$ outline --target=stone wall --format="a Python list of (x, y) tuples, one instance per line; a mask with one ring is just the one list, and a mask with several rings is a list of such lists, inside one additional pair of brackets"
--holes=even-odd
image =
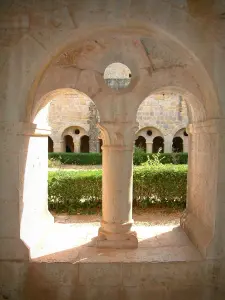
[(184, 99), (178, 95), (169, 94), (165, 95), (161, 94), (157, 94), (159, 95), (154, 95), (149, 97), (143, 101), (138, 110), (137, 115), (137, 120), (139, 124), (139, 129), (147, 127), (154, 127), (161, 131), (162, 135), (165, 136), (170, 134), (175, 135), (176, 131), (182, 128), (186, 128), (188, 121), (187, 110), (186, 103)]
[[(76, 139), (76, 144), (83, 134), (87, 134), (90, 138), (90, 152), (99, 152), (98, 142), (99, 136), (99, 131), (96, 126), (99, 120), (99, 114), (93, 102), (85, 95), (79, 92), (77, 96), (71, 95), (62, 95), (55, 98), (50, 104), (48, 117), (51, 130), (51, 137), (55, 143), (54, 151), (63, 151), (57, 145), (60, 141), (63, 143), (64, 135), (68, 128), (82, 128), (79, 135), (72, 138)], [(177, 131), (187, 126), (188, 122), (186, 103), (184, 99), (178, 95), (172, 94), (156, 94), (145, 99), (139, 107), (137, 114), (137, 121), (139, 124), (139, 130), (135, 136), (143, 135), (143, 129), (154, 128), (158, 130), (163, 138), (170, 137), (170, 145)], [(79, 144), (74, 150), (79, 152)], [(143, 136), (147, 139), (147, 136)]]

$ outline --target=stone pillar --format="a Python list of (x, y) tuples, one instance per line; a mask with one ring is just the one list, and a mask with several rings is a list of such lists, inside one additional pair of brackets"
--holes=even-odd
[(207, 121), (189, 125), (189, 141), (188, 176), (187, 205), (186, 210), (181, 219), (181, 225), (189, 237), (205, 258), (217, 258), (224, 257), (225, 253), (224, 217), (225, 213), (225, 204), (224, 200), (225, 190), (225, 120), (209, 120)]
[(106, 122), (99, 125), (101, 131), (103, 142), (103, 194), (102, 201), (103, 208), (101, 225), (96, 243), (97, 247), (114, 248), (136, 248), (138, 245), (136, 234), (132, 229), (133, 222), (132, 215), (133, 182), (133, 142), (137, 128), (137, 123), (106, 123)]
[(74, 148), (74, 152), (76, 153), (80, 153), (80, 138), (75, 138), (73, 137)]
[(54, 142), (54, 152), (65, 152), (65, 144), (64, 140), (62, 140)]
[(188, 150), (188, 137), (183, 137), (183, 152), (186, 152), (187, 154)]
[(170, 135), (168, 135), (164, 137), (164, 153), (171, 153), (172, 151), (172, 145), (173, 137)]
[(96, 144), (97, 153), (100, 153), (101, 152), (100, 149), (101, 151), (100, 146), (100, 141), (98, 140), (97, 139)]
[(146, 152), (148, 153), (152, 153), (153, 142), (152, 141), (150, 142), (146, 142)]
[(1, 141), (0, 148), (0, 243), (0, 260), (25, 260), (29, 259), (29, 252), (28, 248), (25, 244), (31, 247), (38, 239), (42, 233), (47, 228), (47, 224), (53, 223), (53, 218), (48, 211), (47, 192), (48, 162), (48, 140), (49, 130), (45, 130), (37, 129), (36, 125), (28, 123), (14, 123), (4, 122), (0, 124), (0, 137)]

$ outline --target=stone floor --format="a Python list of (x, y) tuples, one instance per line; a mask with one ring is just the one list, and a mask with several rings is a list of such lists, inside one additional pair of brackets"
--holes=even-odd
[(68, 262), (72, 263), (83, 262), (157, 262), (184, 261), (197, 261), (201, 260), (201, 256), (191, 243), (186, 235), (179, 226), (179, 219), (180, 213), (174, 213), (170, 214), (159, 212), (151, 212), (140, 214), (134, 214), (135, 224), (134, 228), (138, 234), (139, 244), (138, 249), (127, 250), (99, 249), (89, 246), (90, 242), (97, 234), (100, 223), (100, 216), (79, 216), (55, 215), (55, 223), (51, 229), (47, 231), (41, 242), (31, 250), (31, 257), (33, 261), (44, 262)]

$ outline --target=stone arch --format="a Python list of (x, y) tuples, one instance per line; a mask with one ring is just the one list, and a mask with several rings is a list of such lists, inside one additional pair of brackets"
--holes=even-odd
[[(139, 129), (136, 134), (136, 136), (139, 136), (140, 135), (152, 141), (152, 140), (155, 136), (159, 136), (163, 137), (163, 135), (162, 131), (158, 128), (154, 126), (148, 126), (140, 128)], [(147, 132), (149, 131), (147, 130), (151, 130), (152, 131), (152, 135), (149, 136)]]
[[(193, 101), (193, 105), (190, 105), (190, 114), (192, 117), (192, 123), (203, 122), (210, 118), (219, 118), (222, 114), (222, 108), (220, 112), (217, 96), (211, 80), (201, 62), (191, 47), (192, 43), (186, 45), (182, 38), (175, 29), (174, 37), (171, 28), (166, 33), (166, 27), (160, 28), (159, 24), (150, 24), (143, 26), (144, 23), (137, 22), (138, 28), (127, 27), (124, 31), (120, 26), (100, 26), (113, 33), (117, 32), (129, 34), (138, 32), (156, 38), (157, 34), (161, 38), (172, 41), (185, 58), (191, 57), (188, 70), (186, 64), (171, 66), (171, 65), (164, 69), (152, 68), (152, 64), (148, 62), (143, 63), (137, 73), (137, 81), (132, 91), (133, 93), (131, 99), (138, 99), (136, 106), (129, 111), (130, 115), (126, 115), (127, 119), (134, 119), (135, 112), (137, 107), (146, 96), (162, 88), (171, 87), (187, 90), (194, 97)], [(39, 60), (31, 72), (27, 72), (30, 77), (28, 89), (30, 93), (26, 98), (22, 92), (20, 96), (27, 100), (26, 105), (22, 105), (21, 111), (18, 119), (28, 122), (32, 122), (36, 113), (42, 106), (40, 99), (44, 93), (49, 91), (38, 90), (40, 81), (48, 77), (47, 70), (54, 58), (61, 52), (64, 47), (69, 45), (69, 41), (74, 42), (74, 36), (78, 37), (80, 42), (85, 40), (88, 36), (90, 39), (89, 29), (80, 29), (79, 27), (77, 31), (71, 31), (66, 37), (65, 34), (53, 36), (53, 41), (48, 45), (47, 50)], [(99, 69), (91, 68), (90, 70), (84, 69), (80, 75), (79, 70), (74, 71), (79, 73), (78, 77), (85, 77), (93, 79), (93, 87), (88, 94), (95, 99), (99, 106), (100, 113), (104, 112), (101, 101), (106, 96), (113, 97), (105, 92), (107, 91), (102, 91), (97, 79), (98, 73), (102, 73), (102, 66), (109, 62), (109, 56), (103, 59), (102, 65)], [(112, 109), (111, 111), (104, 114), (103, 120), (108, 121), (113, 116), (112, 121), (118, 121), (118, 113)], [(109, 139), (119, 143), (120, 148), (124, 146), (123, 135), (119, 132)], [(99, 29), (98, 25), (93, 26), (93, 31), (104, 33), (104, 31)], [(195, 72), (193, 72), (192, 65), (197, 70), (196, 79), (192, 79)], [(45, 61), (44, 64), (42, 59), (46, 53), (51, 53)], [(68, 69), (67, 78), (72, 78), (71, 73), (72, 71)], [(191, 83), (185, 84), (184, 78), (189, 78)], [(56, 85), (50, 85), (51, 88), (58, 89), (59, 83)], [(67, 83), (75, 88), (80, 85), (73, 86), (71, 82)], [(90, 89), (90, 86), (86, 85), (85, 91)], [(126, 107), (122, 107), (122, 112), (126, 111)], [(113, 99), (109, 104), (113, 106)], [(177, 41), (179, 36), (182, 41)], [(34, 76), (31, 75), (34, 71)], [(15, 97), (10, 98), (15, 99)]]
[[(81, 139), (82, 137), (87, 135), (88, 133), (86, 129), (80, 126), (78, 126), (74, 125), (64, 129), (61, 135), (61, 139), (65, 141), (65, 136), (69, 135), (70, 137), (71, 135), (73, 145), (71, 153), (72, 152), (82, 152), (80, 151), (81, 145)], [(66, 145), (64, 147), (66, 150)]]
[[(154, 144), (153, 142), (154, 138), (158, 136), (163, 138), (163, 134), (160, 129), (157, 128), (153, 126), (146, 126), (141, 128), (137, 131), (136, 136), (137, 138), (142, 137), (145, 139), (145, 146), (144, 148), (146, 152), (150, 153), (154, 152), (153, 150), (155, 149)], [(150, 133), (149, 131), (151, 131), (151, 135)], [(137, 140), (136, 138), (136, 140), (135, 143)]]
[[(181, 146), (181, 141), (178, 139), (182, 139), (182, 151), (177, 151), (180, 152), (188, 152), (188, 134), (186, 128), (177, 128), (173, 131), (175, 131), (173, 140), (176, 139)], [(178, 148), (180, 148), (179, 146)]]
[(68, 134), (64, 135), (65, 151), (66, 152), (74, 152), (74, 144), (72, 136)]
[(141, 149), (143, 149), (146, 153), (146, 138), (141, 135), (139, 135), (135, 141), (135, 146)]
[[(138, 25), (136, 29), (135, 27), (122, 29), (120, 25), (112, 27), (105, 25), (104, 30), (98, 29), (103, 27), (96, 24), (93, 28), (92, 34), (84, 29), (78, 34), (64, 36), (59, 36), (56, 38), (57, 42), (57, 48), (55, 43), (47, 46), (52, 49), (48, 52), (53, 54), (52, 56), (47, 58), (47, 60), (43, 59), (39, 65), (40, 69), (42, 69), (41, 74), (34, 82), (33, 86), (27, 100), (27, 116), (32, 115), (31, 111), (34, 109), (36, 100), (37, 88), (41, 80), (45, 77), (47, 69), (55, 59), (55, 58), (73, 47), (81, 49), (86, 40), (93, 40), (100, 35), (113, 34), (123, 33), (128, 36), (135, 34), (143, 35), (148, 38), (155, 38), (155, 36), (161, 37), (160, 42), (163, 42), (167, 47), (167, 44), (173, 45), (174, 48), (179, 55), (191, 61), (193, 67), (193, 60), (195, 63), (194, 69), (197, 70), (197, 82), (201, 80), (200, 88), (203, 92), (202, 84), (207, 82), (207, 91), (205, 91), (203, 98), (207, 98), (207, 102), (210, 104), (212, 98), (214, 102), (218, 101), (213, 84), (206, 70), (192, 48), (188, 43), (180, 42), (178, 38), (182, 38), (179, 31), (173, 30), (169, 33), (167, 27), (163, 28), (161, 27), (164, 22), (160, 25), (152, 23), (147, 25), (138, 21)], [(163, 70), (163, 73), (172, 72), (176, 69), (179, 69), (182, 77), (187, 76), (183, 73), (188, 73), (191, 79), (191, 73), (192, 69), (189, 65), (190, 73), (183, 66), (180, 67), (173, 67), (172, 70)], [(213, 108), (212, 104), (207, 111), (213, 112), (211, 117), (215, 117), (219, 115), (218, 102)], [(101, 68), (96, 71), (102, 74), (103, 70), (103, 67), (107, 67), (105, 63), (106, 59), (103, 59)], [(92, 97), (98, 93), (100, 93), (96, 83), (96, 87), (95, 91), (90, 92), (89, 96)], [(162, 70), (155, 70), (154, 75), (161, 73)], [(89, 76), (97, 77), (95, 73), (92, 68), (92, 75)], [(76, 40), (75, 36), (79, 36), (80, 37)], [(195, 33), (192, 29), (192, 34), (195, 35)], [(108, 57), (108, 61), (113, 60)], [(70, 75), (68, 70), (68, 72), (68, 78)], [(79, 29), (76, 30), (77, 34)]]
[[(142, 93), (139, 94), (138, 97), (139, 102), (137, 102), (136, 112), (137, 114), (138, 109), (142, 103), (149, 95), (153, 95), (159, 93), (168, 93), (172, 92), (177, 94), (181, 94), (186, 101), (188, 114), (189, 119), (190, 123), (200, 122), (207, 119), (207, 114), (200, 90), (194, 88), (186, 82), (185, 78), (188, 79), (184, 74), (180, 74), (181, 69), (177, 68), (177, 70), (172, 72), (170, 71), (160, 71), (152, 75), (153, 83), (150, 83), (148, 87), (146, 85), (146, 90), (143, 89)], [(194, 85), (192, 78), (190, 81)]]
[(176, 136), (173, 138), (172, 151), (175, 152), (183, 152), (183, 140), (180, 136)]
[(90, 149), (89, 142), (89, 136), (87, 135), (83, 135), (82, 137), (81, 135), (80, 142), (80, 152), (83, 153), (89, 153)]
[(153, 138), (152, 152), (155, 153), (164, 153), (164, 140), (162, 136), (157, 136)]

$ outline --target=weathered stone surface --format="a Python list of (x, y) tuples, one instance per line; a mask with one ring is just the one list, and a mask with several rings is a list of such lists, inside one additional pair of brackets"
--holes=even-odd
[[(1, 291), (3, 298), (19, 299), (24, 286), (22, 275), (14, 265), (15, 261), (28, 261), (30, 248), (53, 223), (47, 208), (47, 134), (45, 114), (37, 113), (60, 93), (77, 95), (76, 88), (90, 97), (97, 107), (102, 124), (108, 124), (103, 131), (103, 139), (108, 149), (103, 147), (103, 184), (105, 189), (103, 197), (103, 218), (106, 222), (110, 234), (117, 228), (119, 234), (131, 226), (132, 220), (132, 143), (136, 135), (132, 133), (139, 105), (148, 97), (157, 94), (173, 92), (182, 95), (187, 102), (187, 111), (190, 123), (188, 189), (186, 213), (182, 219), (182, 226), (194, 244), (200, 251), (204, 259), (204, 265), (219, 263), (214, 269), (207, 269), (211, 280), (207, 279), (186, 260), (163, 274), (152, 266), (146, 267), (142, 276), (150, 285), (155, 278), (161, 284), (166, 279), (166, 287), (174, 286), (166, 291), (165, 299), (178, 298), (185, 293), (188, 299), (223, 299), (224, 257), (225, 253), (224, 216), (225, 211), (224, 192), (225, 181), (224, 140), (225, 96), (224, 78), (225, 62), (224, 38), (225, 30), (223, 17), (225, 9), (224, 1), (169, 1), (163, 0), (119, 1), (66, 0), (60, 1), (44, 0), (40, 1), (20, 0), (10, 1), (2, 0), (0, 6), (0, 45), (1, 49), (0, 90), (0, 119), (3, 124), (0, 128), (0, 208), (4, 210), (0, 222), (1, 263), (10, 265), (9, 269), (4, 266), (1, 275), (4, 286)], [(147, 299), (148, 294), (160, 298), (165, 290), (151, 289), (145, 285), (146, 290), (140, 292), (140, 287), (108, 286), (118, 281), (118, 272), (111, 274), (109, 269), (95, 281), (107, 284), (99, 289), (88, 282), (79, 297), (86, 299), (106, 297), (128, 299), (136, 295)], [(43, 272), (39, 278), (35, 270), (33, 280), (38, 283), (25, 300), (35, 299), (76, 299), (79, 289), (71, 285), (67, 288), (63, 285), (64, 279), (46, 286)], [(106, 85), (103, 76), (105, 68), (113, 62), (121, 62), (129, 67), (132, 77), (130, 85), (121, 90), (114, 90)], [(155, 108), (157, 115), (155, 127), (165, 136), (165, 149), (170, 150), (169, 140), (187, 125), (170, 130), (170, 121), (175, 118), (173, 109), (166, 108), (166, 119), (161, 119), (160, 104)], [(189, 250), (184, 246), (172, 250), (173, 254), (167, 253), (171, 247), (164, 246), (162, 255), (157, 247), (148, 251), (153, 263), (159, 261), (164, 266), (175, 257), (181, 262)], [(137, 249), (133, 249), (126, 258), (137, 262)], [(147, 114), (142, 116), (143, 126), (153, 111), (146, 107)], [(200, 278), (205, 280), (201, 294)], [(194, 285), (182, 287), (187, 281)], [(33, 121), (38, 123), (39, 127), (33, 128)], [(64, 53), (70, 53), (64, 62)], [(62, 143), (61, 138), (56, 143), (59, 147)], [(150, 273), (152, 267), (156, 277)], [(81, 111), (77, 111), (77, 116), (81, 116)], [(8, 278), (13, 274), (12, 281)]]

